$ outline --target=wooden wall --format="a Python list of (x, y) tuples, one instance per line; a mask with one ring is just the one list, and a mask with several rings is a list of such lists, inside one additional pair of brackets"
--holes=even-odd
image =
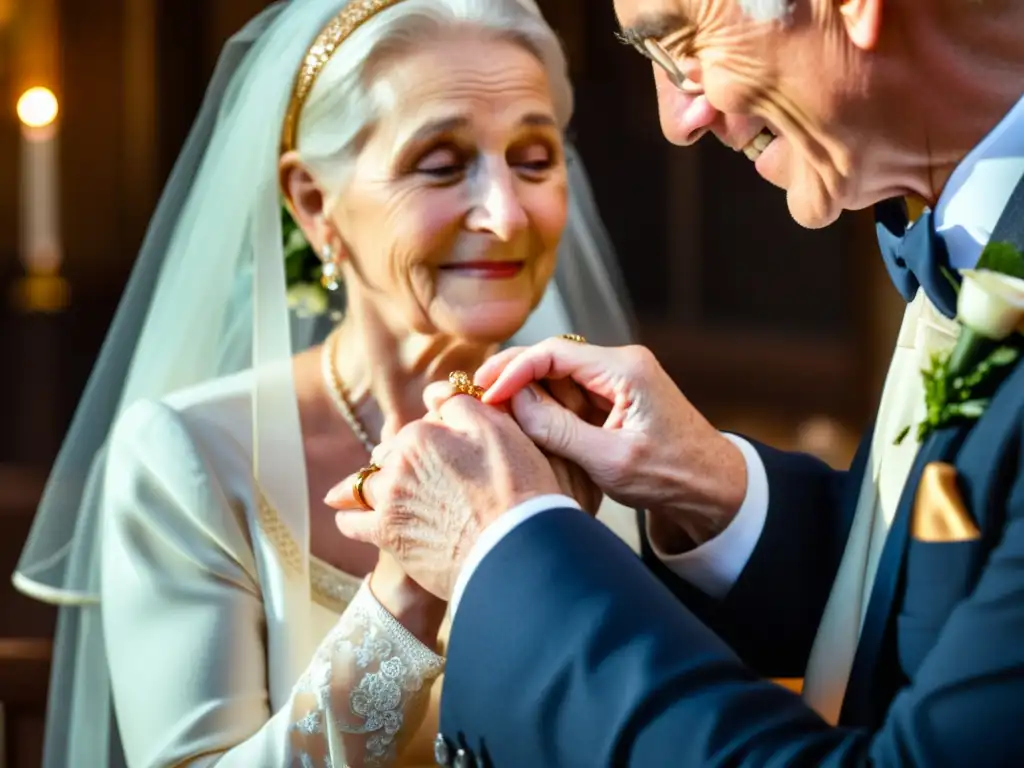
[(5, 577), (0, 589), (0, 736), (0, 764), (6, 768), (38, 768), (41, 763), (47, 685), (55, 611), (14, 591), (6, 580), (6, 575), (13, 571), (22, 545), (27, 535), (42, 483), (42, 472), (0, 465), (0, 566)]

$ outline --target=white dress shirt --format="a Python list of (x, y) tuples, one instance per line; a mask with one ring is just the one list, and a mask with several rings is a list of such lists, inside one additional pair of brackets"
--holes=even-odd
[[(1024, 101), (1022, 97), (1003, 119), (965, 158), (954, 170), (934, 210), (934, 223), (937, 233), (945, 242), (952, 267), (959, 269), (970, 268), (975, 265), (1016, 185), (1024, 175)], [(749, 442), (737, 436), (725, 435), (740, 448), (746, 462), (748, 477), (746, 496), (737, 515), (723, 532), (701, 546), (680, 555), (668, 555), (655, 549), (656, 555), (675, 573), (712, 597), (724, 597), (746, 566), (763, 531), (768, 510), (770, 490), (765, 468), (759, 455)], [(546, 496), (533, 499), (515, 508), (486, 529), (469, 555), (457, 581), (450, 606), (452, 617), (471, 575), (486, 555), (508, 532), (535, 515), (557, 507), (579, 507), (571, 498), (560, 496)]]

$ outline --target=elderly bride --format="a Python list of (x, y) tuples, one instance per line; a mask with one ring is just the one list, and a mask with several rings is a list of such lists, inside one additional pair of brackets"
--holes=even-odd
[[(628, 314), (582, 172), (562, 138), (572, 107), (565, 62), (553, 32), (527, 0), (296, 0), (269, 8), (228, 43), (197, 121), (154, 217), (131, 281), (57, 464), (14, 581), (30, 595), (62, 605), (47, 734), (47, 766), (352, 766), (428, 764), (431, 760), (445, 605), (424, 594), (374, 548), (341, 538), (322, 499), (335, 480), (364, 466), (381, 435), (424, 415), (423, 389), (456, 369), (473, 371), (500, 343), (577, 331), (609, 345), (628, 340)], [(320, 318), (298, 317), (288, 304), (305, 290), (304, 316), (312, 304), (303, 252), (315, 259), (327, 297)], [(560, 468), (566, 489), (586, 497), (589, 487), (570, 467)], [(282, 232), (281, 195), (301, 233)]]

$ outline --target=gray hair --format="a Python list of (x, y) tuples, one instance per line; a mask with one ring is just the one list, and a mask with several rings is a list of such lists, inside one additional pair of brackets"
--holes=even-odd
[(530, 0), (404, 0), (365, 23), (344, 41), (324, 68), (309, 95), (302, 112), (297, 141), (299, 155), (326, 189), (334, 194), (344, 188), (359, 150), (359, 141), (376, 123), (387, 107), (385, 96), (374, 82), (377, 65), (384, 59), (401, 54), (426, 39), (435, 38), (452, 29), (469, 27), (517, 44), (536, 56), (547, 72), (557, 117), (564, 129), (572, 114), (573, 98), (566, 59), (558, 39)]

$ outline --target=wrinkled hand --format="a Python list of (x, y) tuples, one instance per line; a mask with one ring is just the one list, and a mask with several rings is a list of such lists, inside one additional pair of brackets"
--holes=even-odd
[(481, 532), (504, 512), (535, 496), (561, 492), (548, 460), (504, 410), (488, 406), (461, 394), (442, 403), (435, 417), (408, 424), (374, 452), (374, 462), (383, 468), (366, 479), (362, 491), (373, 511), (364, 511), (353, 496), (353, 476), (345, 480), (329, 493), (324, 502), (338, 511), (336, 525), (348, 538), (369, 542), (393, 556), (409, 576), (436, 597), (448, 601), (464, 560)]
[[(596, 514), (602, 502), (604, 495), (583, 469), (576, 464), (561, 457), (545, 453), (562, 493), (576, 500), (584, 511), (592, 515)], [(582, 411), (583, 394), (571, 381), (553, 381), (554, 387), (549, 387), (547, 382), (540, 386), (530, 385), (537, 389), (537, 396), (544, 398), (555, 397), (558, 402), (577, 413)], [(424, 400), (430, 414), (437, 414), (442, 405), (451, 398), (460, 396), (453, 393), (450, 385), (444, 382), (437, 382), (428, 386), (424, 393)], [(511, 407), (506, 403), (493, 406), (511, 414)]]
[[(508, 404), (521, 428), (546, 452), (562, 457), (580, 466), (602, 491), (620, 503), (650, 510), (652, 525), (657, 517), (671, 522), (671, 529), (658, 544), (678, 552), (710, 539), (729, 524), (746, 493), (746, 466), (741, 452), (693, 407), (647, 349), (639, 346), (606, 348), (555, 338), (528, 348), (507, 349), (490, 359), (477, 372), (474, 383), (487, 389), (483, 401), (492, 404)], [(551, 388), (559, 380), (573, 383), (579, 388), (574, 407), (567, 408), (553, 398), (540, 396), (534, 383), (546, 381)]]

